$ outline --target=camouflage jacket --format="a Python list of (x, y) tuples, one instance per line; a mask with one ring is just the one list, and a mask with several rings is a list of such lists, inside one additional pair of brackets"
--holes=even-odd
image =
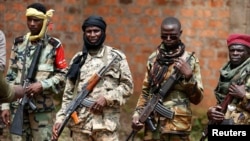
[(0, 71), (4, 71), (6, 62), (6, 41), (4, 33), (0, 30)]
[[(54, 94), (62, 94), (65, 84), (65, 80), (66, 82), (65, 76), (67, 68), (67, 64), (65, 59), (64, 52), (61, 42), (58, 39), (48, 36), (44, 40), (44, 46), (42, 50), (35, 78), (34, 80), (41, 82), (43, 88), (43, 92), (41, 94), (35, 95), (32, 99), (37, 108), (35, 112), (51, 111), (55, 109), (53, 99)], [(15, 39), (12, 47), (10, 59), (6, 78), (9, 82), (9, 83), (17, 85), (22, 85), (21, 79), (23, 70), (24, 59), (26, 56), (25, 71), (25, 76), (26, 76), (34, 55), (33, 55), (36, 49), (37, 43), (31, 43), (24, 35)], [(8, 109), (8, 104), (4, 102), (2, 109)], [(12, 108), (17, 106), (17, 102), (12, 102), (11, 104)]]
[[(166, 95), (164, 99), (162, 99), (162, 104), (167, 108), (171, 110), (175, 113), (173, 119), (169, 119), (160, 116), (160, 120), (165, 121), (161, 123), (161, 127), (162, 133), (168, 133), (181, 131), (182, 132), (187, 132), (191, 131), (191, 123), (192, 113), (190, 105), (191, 101), (196, 101), (196, 104), (202, 100), (203, 96), (203, 86), (200, 71), (199, 60), (195, 56), (191, 56), (190, 65), (193, 71), (193, 75), (191, 79), (187, 82), (184, 78), (180, 78), (178, 82), (174, 84), (170, 90)], [(140, 95), (137, 103), (135, 112), (133, 116), (139, 116), (140, 111), (146, 106), (147, 101), (151, 98), (152, 94), (150, 91), (151, 87), (150, 86), (150, 79), (149, 75), (156, 58), (158, 50), (150, 54), (147, 64), (147, 68), (143, 82), (142, 91), (141, 95)], [(164, 75), (163, 73), (164, 79), (162, 83), (164, 83), (174, 71), (174, 64), (168, 65), (168, 69)], [(184, 59), (188, 58), (192, 53), (185, 51), (182, 57)]]
[(248, 58), (248, 59), (241, 64), (241, 65), (236, 68), (232, 69), (230, 69), (230, 62), (227, 63), (221, 68), (220, 73), (220, 78), (217, 86), (215, 90), (215, 95), (217, 100), (217, 104), (221, 104), (225, 98), (228, 92), (228, 89), (231, 83), (235, 83), (238, 85), (244, 85), (245, 87), (246, 92), (245, 96), (241, 99), (237, 98), (233, 98), (233, 100), (228, 104), (226, 113), (225, 114), (225, 121), (232, 121), (226, 123), (231, 124), (246, 124), (250, 125), (250, 58)]
[[(78, 109), (77, 114), (81, 123), (75, 124), (71, 121), (69, 122), (70, 130), (78, 132), (85, 132), (89, 133), (93, 130), (102, 130), (117, 131), (119, 126), (120, 114), (120, 109), (122, 104), (123, 106), (133, 92), (133, 81), (129, 66), (125, 56), (122, 52), (111, 47), (104, 45), (99, 51), (96, 55), (92, 55), (88, 54), (86, 60), (84, 64), (80, 70), (80, 75), (78, 79), (78, 85), (74, 85), (68, 78), (67, 80), (65, 89), (61, 108), (58, 112), (56, 118), (56, 124), (57, 122), (61, 123), (65, 116), (64, 111), (69, 103), (73, 100), (76, 95), (79, 94), (83, 86), (101, 67), (109, 62), (114, 54), (118, 54), (122, 57), (120, 62), (111, 65), (111, 66), (94, 88), (92, 92), (87, 96), (87, 98), (94, 101), (98, 99), (100, 95), (104, 96), (107, 102), (107, 106), (103, 109), (103, 114), (99, 115), (96, 115), (89, 112), (88, 108), (84, 107)], [(82, 52), (78, 52), (71, 60), (82, 54)], [(76, 87), (77, 91), (74, 95), (74, 87)], [(70, 64), (72, 64), (72, 60)]]

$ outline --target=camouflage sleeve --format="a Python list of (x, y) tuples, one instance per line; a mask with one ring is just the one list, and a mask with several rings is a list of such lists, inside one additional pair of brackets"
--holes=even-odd
[(247, 76), (246, 79), (245, 83), (245, 87), (246, 93), (242, 100), (243, 101), (243, 105), (244, 103), (245, 105), (249, 103), (250, 103), (249, 101), (250, 99), (250, 76)]
[(125, 104), (125, 103), (130, 96), (133, 92), (133, 88), (134, 86), (132, 77), (130, 69), (128, 63), (124, 54), (123, 53), (123, 58), (120, 62), (120, 69), (119, 67), (120, 72), (119, 85), (114, 89), (107, 92), (104, 96), (106, 100), (108, 105), (111, 106), (115, 104), (115, 103), (119, 103), (121, 105)]
[[(16, 76), (17, 78), (17, 73), (18, 69), (17, 68), (17, 64), (14, 62), (18, 62), (14, 59), (16, 58), (15, 55), (15, 50), (16, 48), (13, 44), (11, 51), (8, 68), (6, 78), (9, 84), (14, 84), (15, 82)], [(10, 104), (8, 103), (2, 103), (2, 110), (6, 110), (10, 109)]]
[[(61, 92), (63, 86), (64, 88), (65, 84), (65, 77), (67, 69), (67, 65), (66, 63), (64, 54), (62, 46), (59, 46), (56, 51), (56, 56), (55, 63), (54, 61), (55, 67), (54, 76), (51, 77), (47, 79), (41, 81), (42, 86), (44, 90), (51, 89), (52, 89), (53, 92), (57, 94)], [(58, 48), (60, 48), (60, 55), (58, 52)], [(59, 57), (60, 59), (60, 60), (58, 59)]]
[[(14, 94), (12, 88), (12, 86), (7, 83), (4, 77), (4, 75), (3, 71), (0, 71), (0, 87), (1, 85), (0, 90), (1, 91), (0, 98), (0, 103), (5, 102), (9, 102), (14, 99)], [(3, 108), (3, 110), (7, 108), (8, 110), (8, 105), (4, 106), (2, 106)]]
[[(246, 77), (243, 82), (244, 82), (245, 88), (245, 93), (246, 91), (245, 96), (241, 99), (242, 100), (238, 102), (241, 104), (239, 104), (241, 107), (242, 108), (247, 112), (250, 113), (250, 78), (249, 71), (246, 72), (248, 72), (246, 76)], [(241, 75), (241, 78), (243, 78), (245, 77)]]
[(0, 96), (0, 102), (6, 101), (10, 101), (13, 97), (12, 93), (8, 90), (11, 90), (9, 86), (6, 82), (4, 76), (4, 72), (6, 61), (6, 41), (4, 33), (0, 30), (0, 82), (1, 90), (0, 90), (2, 93)]
[(69, 80), (67, 79), (65, 88), (64, 93), (62, 99), (62, 104), (60, 109), (57, 113), (56, 115), (56, 119), (55, 123), (61, 123), (63, 120), (65, 116), (64, 111), (66, 110), (67, 106), (73, 99), (74, 95), (73, 93), (75, 85)]

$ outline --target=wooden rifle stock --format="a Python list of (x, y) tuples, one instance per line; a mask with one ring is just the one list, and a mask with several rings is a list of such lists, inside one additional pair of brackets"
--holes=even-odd
[[(221, 106), (221, 110), (220, 111), (225, 114), (225, 113), (227, 109), (228, 104), (230, 104), (232, 102), (233, 98), (233, 96), (229, 94), (227, 94), (224, 100), (220, 105)], [(202, 133), (202, 138), (201, 136), (200, 141), (203, 141), (207, 138), (208, 134), (208, 125), (221, 124), (212, 120), (209, 120), (209, 121), (206, 127)]]

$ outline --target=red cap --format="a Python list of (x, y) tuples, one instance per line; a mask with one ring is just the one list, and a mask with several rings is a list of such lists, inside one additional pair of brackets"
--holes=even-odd
[(233, 44), (239, 44), (244, 45), (248, 47), (250, 47), (250, 35), (244, 34), (233, 34), (229, 35), (229, 36), (227, 40), (227, 45), (228, 47)]

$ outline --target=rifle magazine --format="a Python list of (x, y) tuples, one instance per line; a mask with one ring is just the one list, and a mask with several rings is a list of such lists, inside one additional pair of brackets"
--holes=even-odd
[(174, 112), (169, 109), (165, 108), (163, 105), (158, 102), (155, 108), (156, 112), (165, 117), (171, 119), (173, 119), (174, 116)]

